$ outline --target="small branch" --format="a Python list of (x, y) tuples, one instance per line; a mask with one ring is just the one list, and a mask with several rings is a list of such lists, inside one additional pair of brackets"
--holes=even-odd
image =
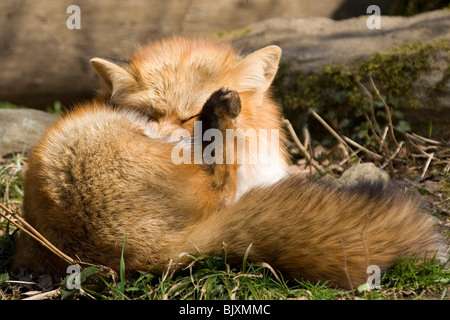
[[(433, 140), (422, 137), (416, 134), (410, 134), (399, 129), (394, 127), (394, 130), (404, 135), (409, 141), (410, 145), (420, 152), (420, 155), (414, 154), (410, 154), (414, 157), (426, 158), (427, 160), (423, 169), (421, 176), (423, 179), (425, 175), (433, 158), (438, 160), (440, 159), (435, 157), (435, 153), (428, 153), (423, 150), (424, 147), (427, 150), (431, 148), (425, 144), (432, 144), (435, 148), (442, 144), (438, 141)], [(421, 146), (414, 143), (415, 142), (421, 144)]]
[(383, 147), (387, 148), (386, 142), (385, 141), (387, 134), (388, 130), (389, 130), (388, 126), (386, 126), (383, 132), (382, 138), (381, 139), (381, 143), (379, 147), (379, 151), (381, 151)]
[[(57, 248), (52, 244), (36, 230), (21, 217), (19, 215), (15, 214), (0, 202), (0, 207), (14, 219), (13, 219), (2, 213), (0, 213), (3, 217), (12, 223), (17, 227), (39, 242), (43, 245), (61, 258), (65, 261), (70, 264), (75, 264), (76, 260), (72, 258), (65, 254)], [(20, 222), (22, 225), (13, 220), (15, 219)]]
[(310, 109), (309, 108), (309, 113), (313, 115), (331, 134), (341, 143), (347, 148), (351, 151), (353, 151), (352, 150), (344, 140), (327, 124), (314, 110)]
[(350, 287), (352, 292), (354, 292), (354, 290), (350, 275), (349, 274), (347, 264), (347, 260), (345, 247), (343, 242), (341, 238), (340, 241), (343, 253), (344, 265), (344, 270)]
[(420, 141), (424, 141), (423, 142), (435, 145), (441, 145), (442, 143), (438, 141), (426, 138), (421, 136), (414, 133), (411, 134)]
[(404, 143), (404, 141), (400, 141), (399, 145), (397, 149), (395, 151), (390, 157), (387, 162), (386, 162), (379, 168), (383, 169), (387, 164), (388, 166), (389, 162), (393, 160), (395, 156), (399, 153)]
[(369, 252), (365, 241), (364, 234), (366, 228), (370, 221), (369, 211), (368, 213), (367, 211), (366, 216), (366, 222), (364, 225), (360, 234), (361, 234), (361, 239), (365, 250), (366, 258), (366, 270), (369, 266)]
[(357, 148), (366, 153), (370, 156), (376, 160), (384, 160), (384, 157), (381, 156), (371, 151), (357, 143), (347, 137), (343, 136), (343, 139), (348, 143), (352, 145)]
[(395, 151), (392, 155), (390, 159), (392, 160), (399, 152), (401, 149), (404, 143), (404, 141), (400, 141), (400, 142), (397, 149)]
[(377, 95), (377, 96), (382, 102), (385, 108), (386, 112), (386, 116), (388, 123), (390, 136), (396, 147), (398, 147), (398, 143), (395, 137), (394, 132), (394, 127), (392, 122), (392, 118), (391, 114), (390, 109), (386, 102), (381, 95), (375, 84), (371, 75), (369, 73), (369, 79), (371, 84)]
[(53, 290), (34, 295), (30, 297), (22, 299), (23, 300), (42, 300), (55, 298), (60, 296), (61, 292), (60, 288)]
[[(401, 133), (402, 134), (408, 139), (410, 144), (414, 147), (424, 156), (428, 157), (430, 155), (427, 153), (421, 148), (413, 142), (413, 141), (424, 144), (419, 139), (395, 127), (394, 126), (394, 130)], [(420, 141), (417, 141), (418, 140)]]
[(112, 275), (115, 279), (116, 276), (114, 271), (110, 268), (106, 266), (93, 264), (84, 262), (73, 258), (67, 255), (60, 250), (56, 247), (35, 229), (19, 215), (13, 212), (0, 202), (0, 208), (4, 210), (8, 215), (7, 215), (0, 211), (0, 215), (13, 224), (19, 229), (24, 232), (32, 238), (37, 241), (46, 248), (62, 259), (69, 264), (73, 265), (75, 264), (81, 266), (93, 266), (97, 267), (100, 271), (108, 275)]
[[(373, 101), (373, 97), (369, 90), (362, 84), (359, 81), (358, 84), (359, 86), (367, 96), (370, 102), (370, 111), (372, 119), (372, 122), (366, 114), (364, 114), (367, 121), (374, 136), (379, 143), (379, 152), (381, 152), (384, 148), (384, 152), (388, 158), (388, 162), (382, 166), (389, 164), (389, 170), (392, 176), (395, 172), (393, 165), (391, 161), (392, 157), (388, 156), (390, 155), (389, 149), (386, 142), (386, 136), (389, 129), (393, 127), (391, 120), (390, 112), (389, 107), (387, 111), (389, 115), (387, 115), (390, 126), (386, 127), (382, 134), (376, 119)], [(380, 94), (374, 83), (372, 78), (369, 73), (369, 77), (372, 85), (376, 92), (378, 96), (383, 102), (386, 108), (387, 106)], [(392, 132), (393, 141), (396, 143), (395, 137)], [(372, 124), (373, 120), (376, 130), (374, 128)]]
[(307, 125), (305, 124), (302, 131), (304, 138), (304, 143), (303, 145), (305, 149), (308, 149), (308, 147), (310, 143), (310, 139), (311, 139), (309, 131)]
[(343, 166), (346, 163), (352, 158), (357, 156), (361, 151), (362, 150), (357, 150), (355, 151), (345, 159), (343, 159), (343, 160), (339, 162), (339, 166)]
[(289, 120), (283, 118), (281, 122), (285, 125), (293, 139), (295, 143), (300, 150), (303, 155), (310, 164), (317, 170), (322, 174), (326, 174), (326, 171), (314, 160), (300, 141), (293, 128), (292, 125)]
[(421, 176), (422, 179), (425, 175), (427, 171), (432, 159), (433, 159), (434, 155), (434, 153), (431, 153), (428, 158), (422, 173)]
[(424, 142), (418, 138), (396, 127), (394, 127), (394, 129), (395, 131), (400, 133), (408, 138), (408, 139), (417, 143), (424, 144)]
[(364, 116), (366, 121), (369, 125), (369, 128), (373, 136), (378, 143), (379, 144), (381, 145), (381, 141), (382, 142), (380, 138), (375, 131), (374, 127), (373, 126), (372, 122), (367, 114), (368, 113), (364, 113)]
[[(380, 139), (381, 135), (381, 131), (376, 120), (373, 102), (373, 97), (369, 90), (365, 87), (362, 83), (358, 82), (358, 85), (368, 97), (370, 102), (370, 109), (372, 120), (373, 121), (375, 125), (376, 133), (375, 135)], [(371, 124), (370, 121), (369, 124)]]

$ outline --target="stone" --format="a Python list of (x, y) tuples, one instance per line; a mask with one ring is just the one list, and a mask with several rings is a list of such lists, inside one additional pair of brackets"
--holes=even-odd
[(351, 186), (363, 181), (374, 182), (380, 182), (384, 185), (388, 184), (390, 180), (389, 174), (386, 172), (378, 168), (372, 163), (361, 163), (353, 166), (343, 172), (342, 176), (334, 181), (338, 186)]
[[(134, 1), (112, 0), (99, 0), (94, 2), (89, 0), (65, 1), (31, 0), (1, 0), (0, 5), (0, 50), (0, 100), (45, 110), (46, 106), (52, 105), (54, 101), (61, 101), (63, 105), (82, 98), (90, 98), (95, 94), (95, 90), (104, 87), (91, 67), (88, 60), (95, 57), (105, 57), (120, 58), (129, 56), (138, 46), (168, 35), (208, 36), (226, 30), (245, 28), (248, 24), (274, 17), (295, 18), (315, 16), (333, 16), (347, 0), (330, 0), (318, 2), (314, 0), (301, 0), (297, 1), (285, 0), (235, 0), (192, 0), (188, 1), (172, 0), (163, 1), (159, 0)], [(68, 6), (76, 4), (80, 10), (80, 29), (69, 29), (66, 23), (72, 13), (67, 13)], [(370, 0), (357, 0), (367, 2)]]
[[(357, 84), (358, 77), (372, 91), (367, 75), (371, 73), (381, 94), (388, 97), (390, 106), (398, 111), (398, 121), (405, 120), (399, 125), (405, 125), (418, 135), (428, 136), (432, 127), (432, 138), (450, 140), (450, 38), (450, 10), (437, 10), (410, 17), (381, 16), (381, 29), (369, 29), (366, 24), (369, 15), (338, 21), (327, 18), (291, 19), (279, 18), (271, 19), (249, 25), (249, 32), (232, 40), (235, 44), (249, 52), (270, 44), (275, 44), (281, 47), (283, 52), (280, 70), (274, 82), (275, 95), (283, 106), (286, 117), (290, 120), (296, 131), (300, 132), (306, 121), (306, 109), (321, 106), (322, 116), (334, 107), (349, 114), (340, 114), (339, 120), (351, 118), (357, 109), (361, 109), (362, 102), (358, 95), (361, 91)], [(339, 128), (339, 122), (333, 128)], [(378, 98), (373, 93), (374, 101)]]
[(12, 153), (17, 153), (28, 152), (41, 138), (47, 129), (57, 118), (56, 116), (43, 111), (31, 109), (0, 109), (0, 158)]
[[(81, 29), (67, 29), (66, 24), (68, 3), (61, 2), (4, 0), (0, 2), (0, 29), (6, 31), (0, 35), (0, 100), (42, 109), (60, 100), (65, 108), (77, 101), (91, 98), (103, 85), (89, 63), (90, 59), (97, 56), (117, 58), (126, 57), (132, 53), (138, 45), (169, 35), (200, 35), (225, 40), (230, 39), (246, 53), (271, 44), (279, 45), (283, 50), (282, 63), (290, 62), (293, 68), (317, 74), (326, 66), (333, 63), (347, 64), (368, 59), (371, 55), (416, 42), (424, 44), (450, 38), (450, 10), (439, 10), (408, 17), (381, 15), (381, 29), (368, 29), (367, 22), (370, 16), (365, 9), (371, 2), (367, 0), (349, 0), (323, 1), (301, 0), (297, 1), (243, 0), (236, 1), (220, 0), (212, 2), (207, 0), (179, 1), (173, 0), (161, 2), (156, 0), (123, 2), (119, 0), (76, 1), (81, 10)], [(436, 53), (430, 60), (430, 68), (417, 81), (411, 91), (420, 99), (432, 89), (433, 99), (424, 99), (419, 107), (409, 108), (408, 102), (401, 111), (414, 131), (416, 125), (421, 127), (418, 134), (425, 135), (431, 126), (436, 138), (450, 139), (450, 100), (449, 96), (450, 88), (450, 55), (444, 51)], [(283, 103), (287, 116), (297, 130), (305, 114), (297, 113), (289, 114), (293, 106)], [(388, 14), (392, 1), (379, 2), (382, 14)], [(344, 18), (350, 16), (357, 17), (336, 21), (330, 18)], [(402, 92), (406, 96), (411, 96), (411, 92)], [(324, 93), (329, 88), (319, 87)]]
[(450, 39), (450, 10), (437, 10), (410, 17), (386, 16), (381, 16), (381, 29), (369, 29), (366, 23), (370, 15), (363, 15), (353, 18), (338, 21), (323, 17), (297, 19), (291, 18), (274, 18), (248, 25), (249, 32), (233, 41), (238, 46), (249, 52), (270, 44), (276, 44), (283, 49), (282, 60), (288, 60), (305, 71), (315, 71), (320, 70), (326, 65), (336, 62), (344, 63), (364, 59), (377, 52), (382, 52), (403, 45), (417, 42), (428, 43), (441, 39)]

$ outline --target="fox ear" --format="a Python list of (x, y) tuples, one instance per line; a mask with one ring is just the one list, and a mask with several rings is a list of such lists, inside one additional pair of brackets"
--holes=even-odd
[(235, 69), (237, 81), (237, 90), (240, 92), (253, 92), (262, 98), (263, 95), (270, 86), (277, 71), (282, 51), (278, 46), (272, 45), (256, 51), (243, 58), (238, 64)]
[(104, 83), (109, 90), (111, 90), (113, 96), (115, 92), (120, 89), (129, 87), (135, 85), (136, 81), (127, 69), (128, 65), (126, 61), (115, 60), (107, 58), (94, 58), (89, 61), (93, 67), (97, 72)]

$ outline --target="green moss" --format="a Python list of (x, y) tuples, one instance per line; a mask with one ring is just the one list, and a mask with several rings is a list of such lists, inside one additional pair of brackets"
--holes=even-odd
[[(365, 60), (344, 65), (337, 63), (325, 66), (320, 73), (308, 73), (293, 67), (289, 61), (283, 62), (274, 81), (275, 95), (283, 106), (286, 117), (292, 122), (296, 130), (300, 133), (305, 117), (304, 112), (309, 108), (313, 108), (323, 116), (333, 127), (337, 131), (367, 144), (369, 126), (365, 121), (364, 114), (370, 106), (370, 101), (358, 86), (358, 82), (365, 84), (367, 88), (372, 89), (368, 83), (368, 74), (372, 76), (383, 97), (394, 110), (393, 114), (394, 122), (408, 128), (408, 123), (404, 120), (404, 110), (408, 110), (412, 107), (416, 107), (433, 105), (437, 94), (449, 94), (447, 85), (450, 80), (450, 66), (445, 70), (443, 78), (430, 87), (426, 95), (419, 96), (415, 87), (421, 81), (421, 77), (435, 68), (433, 62), (437, 55), (446, 52), (450, 61), (450, 40), (440, 40), (427, 44), (410, 44), (398, 47), (386, 52), (376, 53)], [(382, 103), (376, 99), (374, 94), (374, 105), (381, 124), (383, 124), (384, 109)], [(314, 131), (317, 126), (311, 125), (310, 130)]]
[(390, 15), (396, 15), (411, 16), (420, 13), (439, 9), (446, 8), (450, 8), (450, 0), (396, 0), (392, 5), (390, 11)]
[[(449, 90), (448, 90), (447, 86), (450, 82), (450, 63), (449, 65), (444, 71), (442, 79), (430, 88), (429, 95), (440, 95), (447, 94)], [(450, 57), (450, 52), (449, 54), (449, 59)]]
[[(431, 71), (432, 65), (430, 61), (436, 53), (441, 51), (450, 52), (450, 41), (446, 40), (440, 40), (429, 44), (410, 44), (398, 47), (385, 53), (377, 53), (371, 56), (370, 60), (361, 64), (359, 68), (359, 74), (373, 74), (382, 86), (379, 90), (385, 93), (388, 99), (394, 103), (394, 106), (400, 103), (416, 106), (421, 103), (426, 102), (420, 100), (414, 93), (413, 88), (414, 84), (419, 80), (422, 74)], [(441, 81), (445, 82), (449, 80), (442, 79)], [(401, 102), (395, 100), (403, 100)], [(441, 90), (444, 87), (440, 86)]]
[(211, 38), (217, 40), (223, 40), (230, 41), (237, 38), (242, 37), (246, 35), (251, 31), (251, 27), (246, 27), (244, 28), (234, 29), (228, 30), (224, 30), (214, 33), (210, 35)]

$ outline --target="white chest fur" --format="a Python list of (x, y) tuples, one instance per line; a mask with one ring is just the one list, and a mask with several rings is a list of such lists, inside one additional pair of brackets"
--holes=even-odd
[(283, 178), (287, 175), (287, 165), (277, 156), (271, 156), (259, 160), (257, 164), (249, 165), (251, 164), (245, 164), (240, 166), (237, 171), (237, 182), (236, 201), (244, 194), (252, 188), (265, 185), (269, 185), (275, 183)]

